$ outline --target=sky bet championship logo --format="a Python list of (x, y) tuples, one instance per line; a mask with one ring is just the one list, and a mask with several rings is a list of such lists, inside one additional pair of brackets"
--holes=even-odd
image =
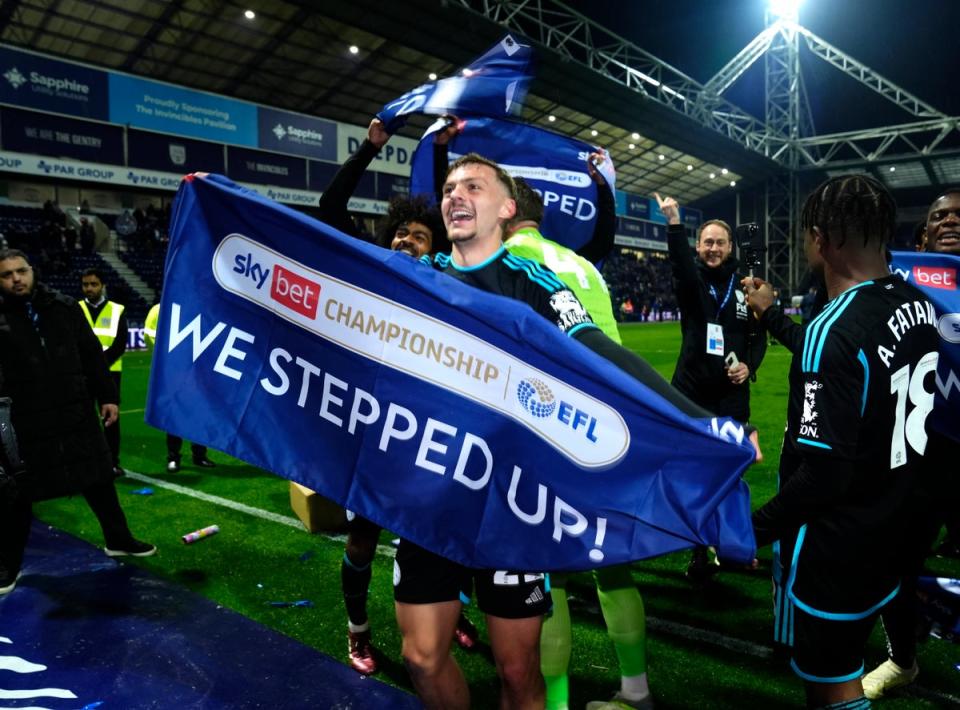
[[(619, 411), (561, 380), (537, 370), (521, 360), (462, 329), (336, 277), (315, 270), (241, 234), (233, 233), (222, 239), (213, 256), (213, 276), (224, 290), (246, 299), (322, 339), (421, 380), (478, 403), (526, 427), (584, 469), (606, 468), (621, 460), (629, 447), (630, 433)], [(280, 367), (281, 354), (273, 353), (270, 367)], [(257, 338), (250, 333), (243, 337), (252, 344)]]

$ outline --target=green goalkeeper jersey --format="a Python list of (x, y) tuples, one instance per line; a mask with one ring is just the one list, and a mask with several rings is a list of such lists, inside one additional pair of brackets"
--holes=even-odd
[(516, 231), (505, 243), (506, 249), (512, 254), (529, 259), (545, 266), (554, 272), (565, 285), (570, 288), (587, 311), (594, 322), (605, 334), (617, 343), (621, 343), (614, 316), (608, 289), (603, 277), (593, 264), (572, 250), (546, 238), (535, 228), (524, 228)]

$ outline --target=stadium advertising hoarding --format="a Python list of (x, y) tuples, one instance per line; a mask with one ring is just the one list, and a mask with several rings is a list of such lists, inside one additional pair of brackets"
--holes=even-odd
[(258, 110), (258, 146), (263, 149), (284, 153), (293, 153), (320, 160), (335, 162), (337, 158), (337, 123), (299, 114), (260, 106)]
[(280, 154), (228, 146), (227, 151), (227, 172), (235, 180), (266, 185), (275, 185), (288, 188), (307, 189), (307, 166), (305, 160)]
[(146, 79), (109, 72), (109, 120), (115, 123), (218, 142), (257, 147), (257, 105)]
[(78, 120), (31, 111), (24, 111), (3, 107), (0, 111), (0, 149), (13, 152), (62, 157), (121, 166), (124, 162), (123, 130), (119, 127), (96, 122)]
[(128, 164), (132, 167), (182, 174), (199, 171), (220, 173), (225, 172), (225, 154), (223, 145), (158, 133), (129, 129), (127, 133), (128, 149)]
[(99, 120), (109, 120), (107, 72), (73, 63), (57, 60), (37, 54), (0, 46), (0, 102), (39, 110)]

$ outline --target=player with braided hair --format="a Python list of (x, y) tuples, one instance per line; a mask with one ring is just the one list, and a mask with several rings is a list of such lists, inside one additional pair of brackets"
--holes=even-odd
[[(864, 175), (834, 177), (820, 185), (808, 199), (800, 216), (810, 268), (823, 274), (830, 299), (823, 311), (804, 328), (791, 364), (787, 427), (781, 455), (779, 493), (753, 514), (757, 546), (774, 543), (775, 637), (792, 649), (791, 667), (805, 681), (808, 707), (837, 709), (870, 708), (861, 683), (864, 648), (881, 608), (897, 594), (901, 562), (908, 553), (903, 528), (910, 523), (919, 494), (918, 480), (927, 446), (926, 418), (932, 406), (938, 343), (934, 308), (921, 292), (889, 272), (885, 249), (894, 232), (896, 205), (882, 184)], [(769, 283), (745, 280), (748, 303), (763, 323), (776, 315)]]

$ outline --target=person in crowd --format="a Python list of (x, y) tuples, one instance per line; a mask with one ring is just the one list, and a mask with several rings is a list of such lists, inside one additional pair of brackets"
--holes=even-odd
[[(904, 569), (899, 593), (880, 613), (887, 639), (889, 658), (863, 677), (862, 683), (866, 697), (876, 699), (913, 682), (919, 673), (917, 658), (917, 631), (920, 624), (920, 611), (916, 580), (944, 522), (947, 527), (947, 536), (937, 553), (960, 557), (960, 519), (956, 503), (960, 500), (960, 486), (956, 481), (956, 469), (960, 454), (960, 423), (957, 423), (953, 439), (945, 433), (931, 430), (927, 442), (922, 495), (915, 520), (904, 528), (912, 541), (909, 555)], [(921, 251), (952, 255), (960, 268), (960, 188), (950, 188), (935, 199), (929, 208), (919, 242)]]
[[(81, 309), (89, 325), (101, 344), (103, 351), (103, 356), (115, 385), (118, 405), (120, 400), (122, 373), (122, 359), (125, 352), (128, 338), (128, 326), (123, 305), (107, 299), (104, 274), (100, 269), (92, 267), (84, 270), (81, 275), (81, 287), (84, 298), (79, 301)], [(118, 415), (117, 422), (104, 431), (111, 454), (115, 476), (123, 476), (123, 471), (119, 461), (120, 439), (120, 420)]]
[[(690, 249), (676, 200), (655, 194), (659, 207), (668, 220), (667, 240), (680, 314), (682, 340), (672, 384), (691, 399), (710, 411), (747, 423), (750, 417), (750, 380), (755, 379), (766, 350), (766, 340), (754, 318), (750, 317), (739, 282), (745, 275), (738, 272), (738, 263), (733, 254), (733, 236), (731, 228), (721, 220), (707, 220), (698, 230), (695, 255)], [(697, 583), (706, 582), (718, 568), (717, 560), (711, 560), (708, 549), (699, 546), (694, 549), (687, 571), (688, 578)]]
[[(516, 214), (507, 226), (507, 240), (503, 243), (509, 253), (551, 268), (556, 275), (576, 296), (597, 326), (614, 342), (621, 343), (608, 290), (601, 273), (587, 260), (568, 248), (546, 238), (539, 231), (544, 212), (543, 200), (523, 178), (515, 178)], [(602, 612), (620, 664), (622, 686), (611, 702), (599, 701), (588, 704), (588, 709), (594, 706), (652, 708), (646, 670), (645, 609), (628, 566), (600, 568), (594, 573)], [(566, 591), (566, 574), (550, 573), (553, 606), (542, 627), (540, 644), (541, 668), (546, 683), (546, 710), (567, 710), (569, 703), (569, 685), (568, 670), (572, 647), (572, 629)], [(596, 152), (588, 158), (588, 171), (600, 189), (610, 190), (592, 162), (603, 158)]]
[[(466, 568), (401, 539), (395, 562), (395, 596), (398, 623), (403, 637), (403, 657), (418, 693), (427, 708), (469, 708), (469, 692), (463, 674), (450, 652), (451, 636), (462, 607), (461, 595), (475, 585), (479, 608), (485, 613), (494, 659), (501, 682), (501, 707), (522, 708), (544, 707), (544, 683), (540, 671), (539, 637), (543, 613), (549, 608), (550, 598), (543, 573), (506, 570), (479, 570)], [(550, 271), (535, 262), (509, 253), (503, 244), (505, 226), (516, 214), (516, 190), (513, 179), (498, 165), (472, 152), (452, 162), (443, 185), (441, 211), (453, 251), (420, 259), (450, 276), (478, 288), (525, 302), (569, 336), (608, 359), (692, 417), (713, 416), (672, 388), (650, 365), (603, 334), (573, 293)]]
[[(367, 605), (373, 563), (381, 531), (379, 525), (351, 513), (348, 514), (349, 528), (341, 569), (341, 583), (348, 620), (348, 657), (351, 667), (363, 675), (374, 674), (378, 668), (377, 652), (373, 644)], [(387, 213), (377, 226), (375, 240), (378, 245), (417, 258), (448, 246), (442, 221), (436, 208), (431, 206), (426, 196), (392, 199)], [(363, 234), (349, 214), (347, 205), (364, 172), (390, 138), (381, 121), (375, 117), (369, 124), (367, 137), (356, 151), (340, 168), (322, 195), (319, 204), (321, 220), (345, 233), (363, 239)], [(454, 632), (456, 643), (467, 650), (475, 647), (479, 635), (476, 628), (465, 615), (461, 614)], [(442, 132), (435, 139), (446, 143), (450, 134)]]
[[(177, 473), (180, 469), (183, 438), (170, 433), (166, 433), (166, 443), (167, 457), (166, 470), (171, 473)], [(149, 311), (146, 317), (143, 330), (145, 343), (148, 349), (152, 351), (155, 345), (160, 312), (160, 303), (156, 303)], [(217, 465), (207, 457), (207, 447), (194, 443), (190, 443), (193, 466), (203, 469), (213, 468)]]
[(96, 234), (92, 224), (87, 217), (80, 217), (80, 229), (79, 236), (81, 251), (82, 254), (87, 255), (93, 254), (95, 248)]
[(0, 396), (12, 398), (12, 420), (26, 471), (17, 481), (17, 496), (0, 518), (0, 593), (11, 593), (19, 577), (31, 522), (33, 501), (82, 493), (103, 529), (107, 556), (147, 556), (155, 554), (157, 547), (133, 538), (114, 487), (111, 458), (100, 422), (107, 430), (116, 424), (118, 413), (116, 388), (104, 360), (101, 347), (76, 301), (38, 282), (25, 252), (10, 249), (0, 252)]
[[(775, 638), (792, 649), (791, 667), (804, 680), (809, 708), (869, 708), (861, 683), (865, 645), (881, 608), (895, 596), (906, 547), (903, 531), (915, 509), (927, 438), (924, 425), (934, 400), (927, 375), (936, 370), (938, 341), (933, 306), (914, 288), (888, 272), (886, 246), (894, 233), (896, 206), (888, 191), (871, 177), (837, 176), (821, 184), (808, 198), (800, 215), (807, 259), (813, 269), (823, 274), (830, 302), (806, 328), (794, 324), (783, 341), (793, 351), (786, 430), (780, 462), (779, 492), (752, 515), (757, 543), (761, 546), (774, 542)], [(765, 326), (784, 316), (773, 304), (773, 289), (759, 279), (743, 280), (749, 306)]]

